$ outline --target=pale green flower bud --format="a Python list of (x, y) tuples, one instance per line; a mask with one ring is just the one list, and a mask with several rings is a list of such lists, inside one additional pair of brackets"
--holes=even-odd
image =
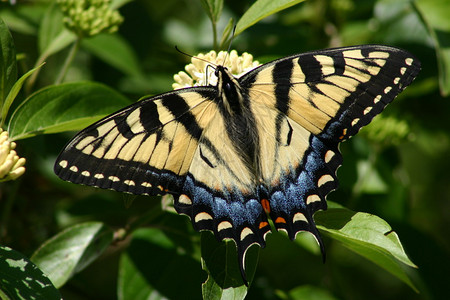
[(117, 10), (112, 10), (110, 7), (110, 0), (57, 0), (65, 17), (63, 19), (65, 26), (81, 37), (90, 37), (104, 32), (111, 33), (117, 31), (119, 25), (123, 22), (123, 18)]

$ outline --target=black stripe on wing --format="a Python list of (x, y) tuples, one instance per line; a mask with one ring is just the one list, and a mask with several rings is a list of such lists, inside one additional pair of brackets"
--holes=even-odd
[[(305, 75), (305, 81), (314, 92), (327, 96), (327, 88), (320, 89), (315, 87), (319, 83), (325, 83), (331, 86), (336, 86), (348, 91), (349, 95), (344, 99), (335, 115), (324, 130), (321, 136), (338, 142), (346, 139), (354, 135), (364, 126), (368, 124), (378, 114), (407, 86), (412, 82), (420, 70), (420, 62), (409, 53), (395, 48), (380, 46), (368, 46), (352, 47), (341, 49), (326, 50), (319, 55), (300, 55), (298, 62), (300, 67)], [(346, 77), (355, 80), (356, 85), (353, 90), (347, 90), (346, 86), (339, 86), (338, 82), (328, 82), (327, 77), (341, 75), (344, 82)], [(332, 59), (335, 73), (331, 74), (323, 74), (319, 57), (326, 56)], [(371, 78), (366, 81), (361, 75), (367, 75)], [(376, 74), (370, 69), (380, 69)], [(279, 101), (285, 101), (281, 97)]]
[[(142, 163), (119, 159), (107, 160), (84, 154), (73, 148), (65, 151), (55, 166), (55, 172), (61, 179), (75, 183), (123, 192), (141, 195), (154, 195), (163, 194), (169, 191), (178, 191), (183, 184), (185, 178), (174, 173), (154, 168)], [(78, 157), (69, 167), (67, 157)]]
[(202, 109), (197, 107), (203, 105), (215, 97), (216, 90), (206, 87), (177, 91), (141, 101), (129, 106), (118, 112), (103, 119), (80, 132), (72, 139), (61, 153), (56, 162), (54, 168), (55, 173), (61, 178), (71, 182), (136, 194), (146, 194), (151, 195), (169, 192), (180, 193), (184, 179), (203, 129), (198, 122), (202, 117), (209, 118), (203, 114), (196, 116), (191, 111)]

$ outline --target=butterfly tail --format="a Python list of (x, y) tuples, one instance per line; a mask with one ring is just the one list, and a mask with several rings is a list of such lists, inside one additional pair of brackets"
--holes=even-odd
[(249, 285), (246, 274), (245, 267), (245, 258), (246, 252), (248, 248), (249, 247), (245, 248), (241, 245), (237, 243), (237, 244), (238, 264), (243, 281), (246, 287), (249, 287)]

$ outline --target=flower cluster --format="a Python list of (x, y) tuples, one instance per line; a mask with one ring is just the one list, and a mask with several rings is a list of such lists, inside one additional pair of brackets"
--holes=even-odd
[(185, 72), (182, 71), (175, 75), (174, 76), (175, 83), (172, 84), (173, 89), (177, 89), (196, 86), (215, 85), (217, 82), (217, 77), (215, 76), (213, 66), (218, 65), (222, 65), (228, 69), (234, 76), (239, 77), (260, 65), (259, 61), (253, 61), (253, 55), (244, 52), (240, 57), (237, 52), (238, 51), (232, 50), (231, 52), (221, 51), (217, 54), (214, 50), (206, 54), (201, 53), (191, 59), (191, 63), (185, 67)]
[(19, 158), (15, 150), (16, 145), (14, 142), (10, 142), (8, 132), (4, 131), (0, 128), (0, 182), (10, 180), (14, 180), (21, 176), (25, 171), (24, 165), (26, 161), (25, 158)]
[(104, 32), (112, 33), (118, 30), (118, 26), (123, 22), (123, 18), (117, 10), (112, 10), (110, 7), (110, 0), (57, 0), (64, 14), (64, 22), (67, 27), (81, 37), (89, 37)]

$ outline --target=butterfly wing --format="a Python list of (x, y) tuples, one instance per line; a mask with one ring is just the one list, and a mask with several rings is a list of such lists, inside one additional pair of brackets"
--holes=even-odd
[(209, 123), (214, 114), (208, 108), (215, 94), (215, 89), (205, 87), (203, 88), (181, 90), (165, 94), (138, 102), (88, 127), (76, 135), (63, 150), (57, 160), (54, 169), (56, 174), (63, 179), (71, 182), (136, 194), (154, 195), (169, 192), (178, 193), (184, 183), (184, 179), (190, 168), (204, 126)]
[(130, 193), (152, 195), (170, 193), (174, 195), (176, 211), (189, 216), (196, 230), (212, 230), (219, 239), (229, 238), (235, 240), (237, 244), (243, 272), (245, 250), (254, 243), (264, 246), (264, 234), (271, 230), (259, 201), (255, 176), (227, 133), (225, 118), (220, 111), (217, 89), (212, 87), (197, 87), (168, 93), (136, 103), (90, 126), (79, 133), (69, 142), (56, 161), (54, 170), (59, 177), (70, 182)]
[(320, 238), (312, 218), (313, 213), (319, 209), (326, 209), (325, 196), (338, 186), (336, 171), (343, 161), (338, 148), (339, 143), (355, 134), (378, 114), (413, 80), (420, 70), (420, 62), (406, 52), (395, 48), (369, 45), (344, 48), (324, 50), (297, 55), (274, 61), (250, 72), (240, 79), (242, 86), (247, 87), (252, 112), (255, 117), (261, 143), (259, 148), (260, 176), (263, 183), (261, 188), (265, 193), (262, 204), (270, 214), (275, 226), (280, 230), (285, 230), (292, 240), (299, 231), (308, 231), (314, 234), (321, 246)]

